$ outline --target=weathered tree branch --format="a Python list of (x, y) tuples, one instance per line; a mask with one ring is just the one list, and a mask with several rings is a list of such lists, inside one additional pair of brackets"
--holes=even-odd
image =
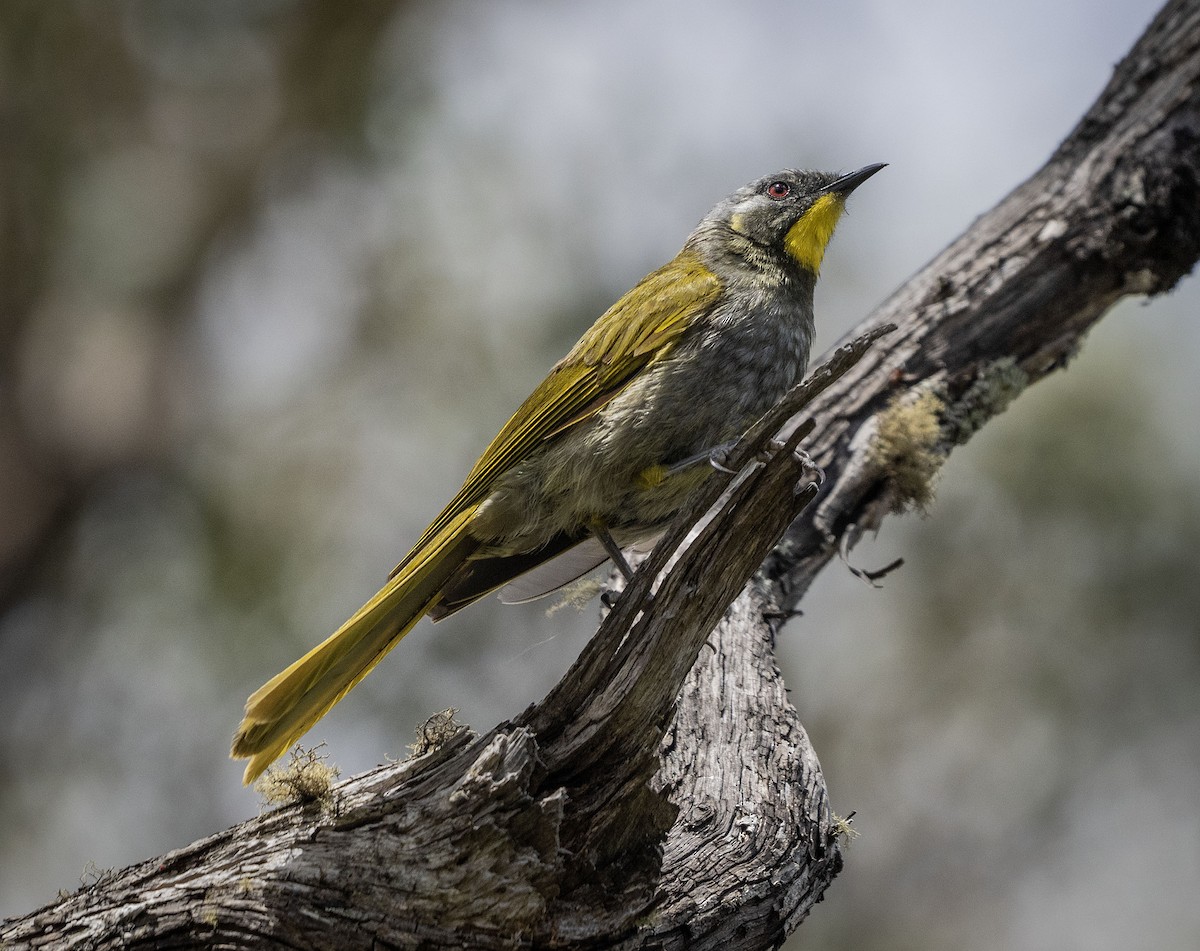
[(889, 401), (921, 389), (936, 394), (943, 405), (936, 442), (926, 449), (943, 458), (1027, 386), (1070, 361), (1091, 326), (1124, 295), (1166, 293), (1195, 265), (1200, 244), (1200, 6), (1194, 0), (1168, 2), (1117, 69), (1103, 93), (1045, 165), (900, 288), (857, 329), (895, 322), (900, 330), (821, 397), (810, 411), (821, 423), (808, 449), (830, 476), (823, 499), (791, 528), (768, 569), (785, 608), (795, 604), (840, 544), (849, 546), (904, 500), (903, 493), (861, 448), (869, 445), (878, 415)]
[[(376, 769), (336, 787), (334, 804), (285, 807), (156, 860), (138, 865), (3, 927), (4, 947), (572, 947), (757, 948), (775, 945), (798, 924), (840, 868), (837, 834), (813, 751), (787, 698), (772, 655), (775, 626), (827, 561), (890, 511), (920, 502), (940, 461), (1029, 383), (1065, 364), (1090, 325), (1123, 295), (1161, 293), (1174, 285), (1200, 255), (1200, 0), (1170, 2), (1115, 73), (1106, 91), (1046, 165), (903, 287), (864, 326), (898, 326), (806, 407), (808, 449), (827, 475), (818, 501), (792, 520), (812, 494), (810, 470), (789, 451), (753, 455), (696, 529), (679, 528), (659, 546), (567, 676), (542, 703), (477, 739), (461, 732), (421, 758)], [(755, 579), (741, 587), (788, 524), (792, 524)]]

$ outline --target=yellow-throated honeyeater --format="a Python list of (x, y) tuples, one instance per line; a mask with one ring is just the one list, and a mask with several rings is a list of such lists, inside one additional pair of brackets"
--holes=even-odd
[(735, 191), (705, 216), (672, 261), (647, 276), (606, 311), (515, 412), (472, 469), (464, 484), (392, 573), (386, 585), (329, 638), (252, 694), (232, 745), (232, 757), (249, 759), (244, 778), (248, 784), (360, 681), (423, 615), (439, 620), (496, 589), (520, 601), (555, 590), (629, 545), (656, 536), (710, 470), (705, 455), (738, 435), (804, 375), (813, 334), (813, 292), (823, 257), (850, 192), (884, 166), (876, 163), (846, 175), (789, 170), (770, 175)]

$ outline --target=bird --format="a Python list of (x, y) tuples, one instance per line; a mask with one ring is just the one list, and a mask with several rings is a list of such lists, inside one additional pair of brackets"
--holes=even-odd
[(715, 453), (779, 400), (806, 372), (814, 330), (813, 297), (822, 261), (850, 193), (886, 165), (878, 162), (846, 174), (786, 169), (748, 183), (720, 201), (705, 215), (670, 262), (647, 275), (599, 317), (513, 414), (471, 469), (462, 486), (391, 573), (385, 585), (334, 633), (253, 693), (248, 699), (230, 751), (233, 759), (248, 759), (242, 780), (248, 785), (360, 682), (424, 615), (437, 621), (500, 588), (502, 600), (523, 601), (547, 594), (610, 559), (628, 576), (630, 571), (622, 549), (652, 543), (709, 473)]

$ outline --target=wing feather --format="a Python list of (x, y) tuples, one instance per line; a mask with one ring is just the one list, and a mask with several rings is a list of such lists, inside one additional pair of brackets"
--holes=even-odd
[(428, 528), (411, 553), (393, 570), (393, 575), (459, 514), (486, 498), (497, 477), (525, 459), (537, 446), (595, 414), (618, 394), (641, 369), (665, 355), (696, 318), (712, 309), (721, 289), (718, 278), (691, 253), (685, 250), (667, 265), (648, 275), (604, 313), (512, 416), (484, 452), (453, 499)]

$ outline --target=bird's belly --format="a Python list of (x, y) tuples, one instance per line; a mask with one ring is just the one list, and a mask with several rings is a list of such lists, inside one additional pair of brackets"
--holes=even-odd
[(781, 361), (779, 349), (742, 352), (736, 358), (698, 348), (678, 359), (664, 360), (640, 376), (594, 416), (571, 427), (502, 476), (473, 519), (471, 533), (486, 543), (488, 554), (510, 554), (535, 549), (563, 532), (584, 537), (591, 522), (599, 521), (619, 536), (631, 539), (652, 534), (668, 521), (712, 470), (705, 460), (662, 478), (663, 469), (707, 453), (734, 438), (783, 395), (803, 370), (803, 355)]

